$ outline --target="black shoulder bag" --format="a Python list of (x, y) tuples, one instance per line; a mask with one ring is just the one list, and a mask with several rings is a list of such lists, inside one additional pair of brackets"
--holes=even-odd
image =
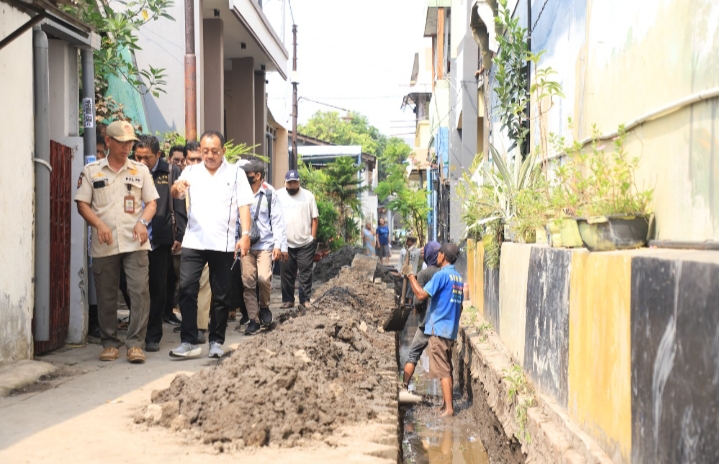
[(256, 206), (256, 210), (253, 218), (252, 219), (252, 223), (250, 231), (250, 239), (251, 245), (256, 244), (260, 240), (261, 236), (259, 229), (257, 225), (257, 220), (259, 215), (261, 203), (265, 192), (259, 192), (261, 193)]

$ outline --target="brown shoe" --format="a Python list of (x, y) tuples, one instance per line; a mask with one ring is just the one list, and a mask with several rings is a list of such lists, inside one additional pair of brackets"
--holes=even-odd
[(102, 352), (99, 358), (102, 361), (113, 361), (119, 358), (119, 351), (117, 348), (113, 347), (106, 347)]
[(289, 309), (294, 307), (294, 303), (290, 302), (284, 302), (286, 303), (282, 303), (281, 308), (284, 309)]
[(134, 363), (144, 363), (146, 359), (145, 355), (142, 349), (138, 347), (133, 347), (128, 349), (127, 354), (127, 358), (129, 362)]

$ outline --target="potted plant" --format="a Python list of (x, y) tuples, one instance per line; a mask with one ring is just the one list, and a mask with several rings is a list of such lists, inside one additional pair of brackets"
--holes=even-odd
[(624, 148), (625, 129), (621, 125), (614, 143), (615, 151), (611, 156), (606, 156), (594, 140), (592, 144), (592, 152), (588, 160), (590, 195), (583, 207), (583, 216), (577, 220), (582, 241), (590, 251), (609, 251), (619, 249), (629, 249), (641, 247), (646, 243), (650, 219), (649, 207), (654, 189), (641, 189), (637, 187), (634, 174), (639, 162), (639, 157), (630, 157)]

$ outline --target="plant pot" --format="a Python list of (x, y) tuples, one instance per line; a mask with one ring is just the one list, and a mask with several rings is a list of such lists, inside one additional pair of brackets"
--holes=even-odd
[(547, 234), (550, 238), (550, 244), (552, 247), (559, 248), (563, 247), (568, 248), (582, 247), (583, 243), (581, 238), (576, 220), (572, 218), (562, 218), (564, 219), (550, 221), (547, 225)]
[(586, 218), (576, 218), (583, 243), (591, 251), (611, 251), (621, 249), (630, 249), (639, 248), (645, 246), (649, 227), (649, 215), (613, 215), (611, 216), (601, 216)]
[(535, 243), (540, 244), (548, 244), (549, 242), (549, 238), (547, 232), (545, 228), (537, 227), (535, 230)]

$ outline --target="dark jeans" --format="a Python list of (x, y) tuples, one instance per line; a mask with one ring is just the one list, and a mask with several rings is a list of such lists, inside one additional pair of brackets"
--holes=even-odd
[(168, 271), (171, 266), (171, 245), (162, 245), (149, 252), (149, 278), (150, 300), (150, 312), (146, 337), (145, 339), (146, 343), (160, 343), (163, 333), (162, 326), (167, 296)]
[(430, 336), (424, 334), (424, 327), (422, 327), (417, 329), (414, 336), (409, 350), (408, 355), (406, 362), (408, 364), (410, 363), (416, 366), (423, 352), (428, 345)]
[(242, 269), (240, 259), (234, 265), (232, 272), (232, 303), (231, 307), (234, 312), (239, 308), (240, 312), (243, 317), (247, 317), (247, 310), (243, 295), (244, 295), (244, 288), (242, 280)]
[(214, 305), (211, 312), (209, 330), (209, 342), (224, 343), (229, 312), (231, 308), (233, 283), (231, 267), (234, 260), (234, 253), (206, 250), (197, 250), (184, 248), (182, 252), (180, 276), (180, 295), (179, 302), (182, 319), (181, 330), (181, 342), (186, 343), (197, 344), (198, 329), (197, 324), (197, 304), (199, 288), (199, 281), (205, 264), (209, 264), (210, 282)]
[(294, 303), (294, 292), (295, 278), (299, 276), (299, 296), (300, 304), (303, 304), (310, 299), (312, 290), (312, 269), (313, 259), (316, 248), (316, 242), (314, 241), (309, 244), (298, 248), (288, 248), (289, 259), (282, 263), (282, 298), (283, 302), (287, 302)]
[[(164, 312), (164, 316), (169, 317), (173, 315), (175, 306), (177, 302), (177, 285), (179, 278), (179, 262), (181, 258), (181, 255), (175, 255), (171, 254), (170, 263), (172, 264), (168, 267), (167, 278), (167, 293)], [(174, 261), (177, 260), (177, 263)]]

